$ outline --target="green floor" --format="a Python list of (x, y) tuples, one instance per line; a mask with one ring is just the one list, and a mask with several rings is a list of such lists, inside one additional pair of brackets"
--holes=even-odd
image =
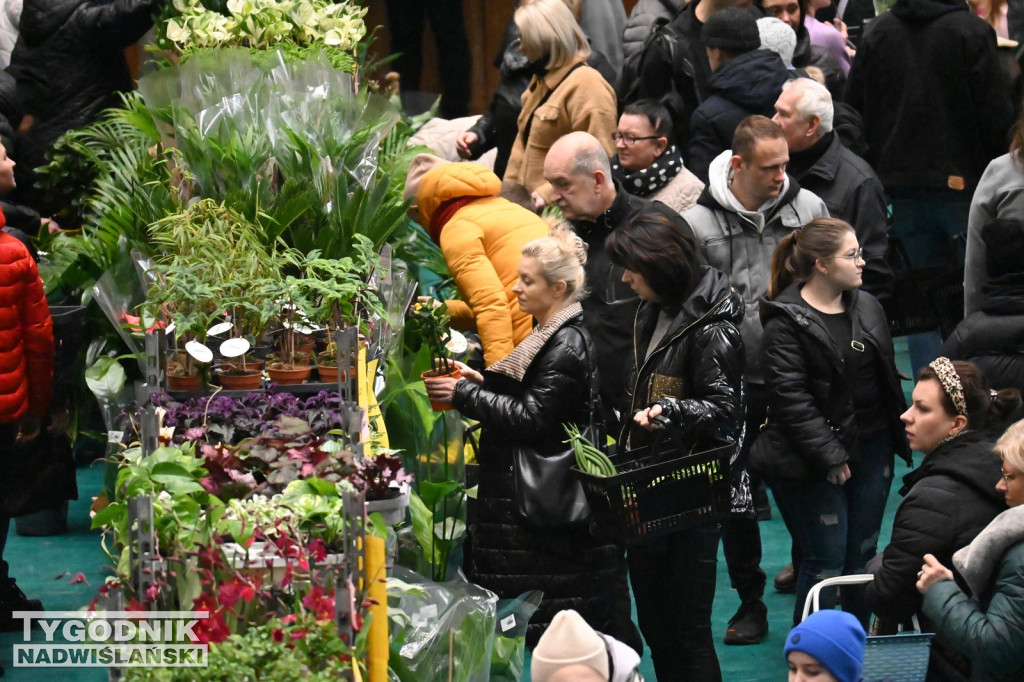
[[(100, 547), (98, 535), (89, 530), (89, 505), (102, 486), (103, 472), (101, 464), (78, 470), (80, 500), (71, 503), (68, 534), (51, 537), (23, 537), (16, 534), (13, 523), (5, 554), (13, 575), (27, 595), (41, 599), (48, 610), (76, 610), (88, 604), (105, 577), (107, 561)], [(771, 589), (771, 577), (788, 562), (790, 540), (776, 510), (772, 520), (760, 523), (764, 551), (762, 566), (769, 576), (769, 585), (765, 600), (769, 608), (770, 634), (760, 645), (745, 647), (728, 647), (721, 643), (728, 619), (738, 607), (737, 595), (730, 589), (724, 558), (719, 555), (718, 586), (714, 606), (713, 620), (723, 677), (726, 682), (780, 682), (786, 679), (787, 671), (781, 652), (791, 621), (794, 596), (778, 594)], [(0, 634), (0, 657), (6, 669), (5, 681), (40, 680), (96, 682), (107, 679), (106, 669), (61, 668), (37, 669), (11, 667), (12, 646), (23, 638), (20, 632)], [(900, 479), (909, 469), (900, 461), (897, 468), (879, 543), (880, 549), (887, 544), (898, 497)], [(649, 655), (645, 655), (641, 670), (648, 682), (656, 681)], [(904, 344), (897, 344), (899, 364), (906, 372), (908, 367)], [(71, 585), (71, 577), (81, 571), (88, 582)], [(32, 637), (35, 642), (43, 641), (43, 632), (35, 630)], [(904, 381), (904, 388), (909, 395), (911, 385)]]

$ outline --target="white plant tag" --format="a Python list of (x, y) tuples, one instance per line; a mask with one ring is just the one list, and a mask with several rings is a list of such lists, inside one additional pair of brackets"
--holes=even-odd
[(215, 325), (209, 328), (207, 332), (208, 336), (216, 336), (228, 331), (232, 328), (232, 322), (223, 322)]
[(445, 345), (446, 349), (455, 355), (460, 355), (466, 352), (468, 348), (468, 343), (466, 337), (456, 330), (450, 330), (449, 334), (450, 338)]
[(516, 623), (515, 615), (511, 614), (501, 620), (500, 624), (502, 632), (506, 632), (515, 627)]
[(194, 358), (200, 362), (207, 363), (213, 359), (213, 352), (206, 346), (196, 341), (189, 341), (185, 346), (186, 351)]
[(240, 356), (247, 352), (251, 346), (250, 342), (246, 339), (242, 338), (231, 338), (223, 342), (220, 346), (220, 353), (225, 357), (235, 357)]

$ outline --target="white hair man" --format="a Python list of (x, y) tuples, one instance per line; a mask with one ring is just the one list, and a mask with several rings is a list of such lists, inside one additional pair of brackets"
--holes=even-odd
[(882, 184), (869, 164), (844, 146), (833, 130), (834, 107), (831, 95), (825, 86), (808, 78), (799, 78), (786, 83), (775, 105), (776, 112), (773, 118), (783, 129), (789, 150), (788, 174), (824, 201), (831, 216), (843, 219), (854, 227), (866, 261), (863, 288), (877, 297), (885, 298), (891, 289), (893, 274), (887, 262), (886, 207)]

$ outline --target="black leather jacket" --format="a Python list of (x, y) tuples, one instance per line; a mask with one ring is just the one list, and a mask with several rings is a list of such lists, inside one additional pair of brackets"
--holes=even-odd
[(683, 315), (675, 327), (668, 330), (651, 354), (643, 360), (661, 308), (655, 304), (645, 302), (638, 310), (634, 326), (633, 371), (627, 396), (632, 409), (623, 419), (624, 427), (620, 442), (628, 442), (628, 447), (635, 448), (649, 443), (653, 437), (650, 432), (636, 426), (631, 417), (635, 412), (655, 403), (660, 404), (666, 417), (681, 429), (685, 446), (700, 448), (715, 438), (738, 442), (744, 421), (741, 385), (745, 359), (743, 343), (738, 327), (743, 314), (743, 300), (731, 287), (727, 275), (705, 265), (702, 277), (693, 293), (683, 306)]
[[(818, 316), (800, 298), (799, 284), (792, 284), (774, 300), (762, 299), (760, 313), (764, 331), (761, 353), (769, 404), (769, 420), (778, 422), (798, 452), (787, 451), (780, 454), (781, 461), (758, 464), (758, 472), (770, 479), (807, 480), (825, 476), (831, 466), (857, 459), (859, 450), (858, 427), (842, 355)], [(877, 370), (889, 425), (898, 454), (910, 464), (910, 453), (899, 416), (907, 407), (895, 364), (893, 344), (882, 307), (874, 297), (862, 291), (853, 290), (843, 294), (846, 309), (859, 325), (860, 331), (854, 330), (854, 341), (872, 345), (880, 360)]]
[(483, 386), (464, 381), (457, 383), (453, 404), (462, 414), (481, 421), (482, 429), (479, 454), (480, 479), (467, 566), (470, 579), (505, 598), (513, 598), (530, 589), (542, 590), (546, 596), (530, 621), (526, 639), (532, 648), (558, 610), (574, 608), (596, 629), (641, 647), (640, 639), (629, 619), (628, 599), (615, 596), (625, 581), (623, 549), (595, 538), (586, 526), (563, 529), (536, 529), (519, 521), (514, 510), (513, 447), (518, 444), (533, 446), (540, 455), (565, 451), (563, 423), (573, 423), (582, 428), (588, 421), (588, 398), (591, 380), (596, 386), (595, 353), (583, 324), (583, 315), (577, 314), (561, 326), (535, 355), (521, 380), (487, 370)]

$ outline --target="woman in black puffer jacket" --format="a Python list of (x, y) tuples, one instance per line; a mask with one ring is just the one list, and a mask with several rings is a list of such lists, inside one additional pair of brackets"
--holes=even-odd
[[(970, 543), (1007, 506), (993, 482), (1002, 476), (1001, 463), (993, 449), (1009, 415), (1021, 405), (1020, 393), (1013, 388), (992, 392), (977, 365), (940, 357), (920, 370), (913, 393), (913, 404), (902, 416), (911, 448), (926, 454), (922, 465), (904, 477), (900, 494), (904, 496), (895, 516), (890, 543), (869, 568), (875, 579), (864, 588), (868, 604), (881, 621), (880, 634), (890, 634), (897, 624), (921, 611), (923, 597), (915, 588), (924, 555), (931, 554), (942, 564), (950, 567), (954, 552)], [(932, 643), (927, 681), (939, 681), (970, 679), (970, 661), (938, 636)], [(929, 620), (920, 614), (923, 631), (934, 631)]]
[[(769, 397), (769, 422), (776, 422), (773, 432), (764, 432), (752, 448), (751, 465), (771, 485), (779, 509), (803, 556), (797, 580), (794, 622), (798, 624), (808, 590), (821, 579), (862, 572), (876, 552), (876, 543), (893, 474), (894, 452), (911, 461), (898, 415), (906, 407), (894, 362), (893, 345), (881, 305), (869, 294), (860, 291), (864, 261), (853, 227), (837, 218), (815, 219), (782, 240), (773, 255), (771, 288), (761, 307), (763, 365)], [(869, 613), (851, 590), (843, 601), (865, 623)]]
[[(738, 443), (744, 422), (741, 389), (744, 360), (742, 341), (737, 326), (743, 315), (743, 302), (722, 272), (700, 264), (698, 253), (690, 237), (677, 224), (659, 213), (645, 213), (610, 233), (604, 245), (613, 262), (626, 269), (622, 279), (643, 299), (635, 321), (632, 389), (627, 397), (634, 416), (627, 421), (619, 441), (627, 450), (651, 443), (652, 418), (666, 418), (681, 431), (685, 449), (705, 450), (717, 446), (716, 439)], [(710, 617), (715, 588), (719, 529), (716, 523), (678, 532), (647, 544), (630, 546), (628, 560), (639, 624), (650, 649), (658, 679), (698, 682), (722, 680), (712, 638)]]
[(641, 639), (631, 619), (623, 549), (594, 538), (586, 524), (562, 528), (536, 528), (519, 517), (514, 504), (513, 450), (516, 445), (528, 445), (541, 455), (566, 451), (564, 424), (575, 424), (581, 430), (600, 415), (590, 398), (597, 395), (596, 357), (578, 301), (584, 293), (584, 247), (570, 230), (530, 242), (524, 248), (515, 291), (520, 309), (534, 316), (539, 324), (508, 356), (488, 367), (482, 375), (460, 363), (462, 379), (426, 379), (427, 391), (433, 401), (451, 401), (457, 410), (482, 424), (479, 455), (480, 473), (477, 522), (471, 530), (472, 545), (467, 560), (469, 579), (507, 599), (531, 590), (542, 590), (545, 597), (528, 625), (527, 644), (532, 648), (557, 612), (574, 608), (594, 629), (614, 637), (642, 653)]

